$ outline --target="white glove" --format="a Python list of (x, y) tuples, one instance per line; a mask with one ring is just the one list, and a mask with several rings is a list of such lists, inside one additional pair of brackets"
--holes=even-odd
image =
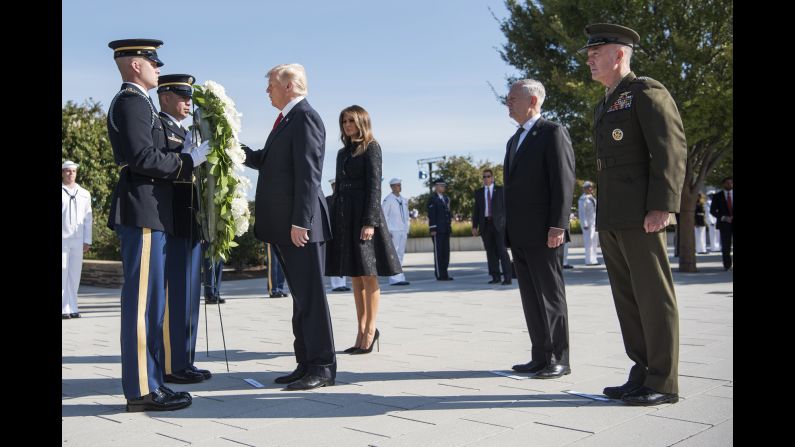
[(209, 145), (209, 140), (204, 142), (199, 146), (190, 151), (190, 154), (193, 161), (193, 166), (195, 167), (200, 165), (206, 161), (206, 157), (210, 150)]
[(192, 132), (187, 132), (186, 138), (185, 139), (183, 143), (183, 148), (182, 153), (189, 153), (194, 146), (195, 148), (195, 146), (192, 139)]

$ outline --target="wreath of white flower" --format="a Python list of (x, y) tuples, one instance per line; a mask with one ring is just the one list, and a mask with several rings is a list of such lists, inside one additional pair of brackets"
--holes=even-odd
[(202, 186), (203, 214), (200, 219), (208, 224), (205, 236), (209, 241), (208, 255), (215, 259), (219, 258), (226, 261), (232, 248), (238, 245), (234, 240), (234, 236), (241, 236), (248, 230), (250, 214), (246, 192), (250, 187), (250, 181), (242, 175), (245, 154), (240, 145), (238, 137), (241, 127), (241, 115), (235, 108), (235, 104), (227, 95), (223, 86), (209, 79), (202, 85), (194, 85), (193, 99), (195, 104), (201, 111), (202, 127), (209, 129), (210, 150), (207, 156), (207, 163), (200, 167), (204, 170), (204, 182)]

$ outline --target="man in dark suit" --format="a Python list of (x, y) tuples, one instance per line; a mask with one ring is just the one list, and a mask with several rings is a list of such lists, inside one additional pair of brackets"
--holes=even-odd
[(334, 385), (336, 373), (336, 361), (330, 313), (324, 287), (325, 247), (323, 243), (331, 238), (329, 215), (320, 183), (325, 149), (325, 129), (319, 114), (306, 101), (307, 83), (304, 67), (298, 64), (283, 64), (272, 68), (268, 73), (269, 80), (267, 89), (273, 106), (281, 110), (262, 150), (254, 151), (244, 145), (247, 166), (259, 171), (255, 202), (255, 237), (270, 244), (284, 270), (294, 302), (292, 325), (295, 338), (294, 348), (298, 366), (292, 373), (277, 378), (275, 383), (288, 384), (285, 390), (304, 390)]
[(435, 193), (432, 194), (427, 206), (429, 222), (429, 228), (434, 248), (434, 255), (435, 275), (438, 280), (446, 281), (454, 279), (448, 275), (448, 270), (450, 254), (450, 244), (451, 224), (450, 201), (449, 197), (444, 194), (446, 187), (446, 182), (442, 179), (436, 179), (434, 182)]
[(724, 270), (728, 270), (732, 267), (731, 246), (733, 238), (733, 177), (727, 177), (722, 180), (723, 190), (715, 193), (713, 197), (709, 212), (717, 221), (716, 225), (720, 233), (721, 244)]
[[(197, 220), (199, 197), (198, 186), (193, 175), (189, 180), (175, 180), (173, 200), (174, 234), (166, 234), (166, 307), (168, 315), (163, 324), (164, 358), (164, 381), (168, 383), (197, 383), (212, 377), (210, 371), (197, 368), (194, 364), (199, 316), (199, 303), (201, 291), (200, 271), (201, 267), (201, 235)], [(168, 152), (180, 153), (187, 142), (189, 147), (192, 139), (189, 131), (180, 124), (190, 113), (190, 103), (192, 96), (192, 88), (195, 78), (187, 74), (160, 75), (157, 92), (160, 108), (160, 118), (163, 124)]]
[(492, 279), (488, 284), (495, 284), (500, 282), (500, 264), (502, 268), (502, 285), (510, 285), (512, 281), (512, 272), (511, 261), (505, 243), (505, 212), (503, 188), (494, 184), (494, 177), (492, 169), (485, 169), (482, 173), (484, 187), (476, 190), (474, 195), (475, 203), (472, 220), (472, 236), (480, 235), (484, 244), (487, 256), (488, 269)]
[(173, 196), (173, 180), (190, 180), (193, 168), (205, 161), (209, 146), (205, 144), (187, 153), (168, 152), (162, 123), (147, 92), (158, 85), (160, 61), (155, 50), (162, 45), (162, 41), (149, 39), (114, 40), (107, 45), (114, 50), (114, 59), (124, 82), (109, 106), (107, 122), (108, 134), (116, 162), (120, 169), (119, 180), (112, 193), (108, 224), (119, 235), (124, 279), (121, 294), (121, 348), (122, 384), (128, 411), (156, 411), (181, 409), (192, 404), (191, 396), (186, 392), (176, 392), (164, 386), (161, 353), (163, 348), (162, 329), (165, 307), (166, 234), (174, 235)]
[(560, 124), (545, 120), (539, 115), (546, 91), (539, 81), (524, 79), (514, 83), (510, 90), (507, 101), (510, 116), (521, 126), (508, 142), (504, 165), (506, 224), (506, 241), (512, 251), (526, 322), (532, 345), (531, 362), (512, 366), (515, 371), (535, 373), (534, 378), (543, 379), (556, 378), (570, 373), (568, 323), (565, 288), (562, 268), (563, 246), (569, 229), (569, 217), (575, 179), (574, 155), (568, 131)]

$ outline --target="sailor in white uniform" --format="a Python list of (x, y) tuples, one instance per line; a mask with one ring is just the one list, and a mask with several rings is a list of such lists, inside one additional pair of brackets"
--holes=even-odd
[(578, 211), (580, 223), (582, 230), (585, 255), (584, 261), (586, 265), (597, 265), (598, 263), (596, 250), (598, 235), (596, 231), (596, 209), (597, 203), (596, 199), (593, 195), (593, 184), (589, 181), (583, 182), (583, 193), (578, 200)]
[(90, 193), (75, 182), (78, 164), (68, 160), (62, 166), (62, 319), (80, 318), (77, 302), (77, 294), (82, 268), (83, 254), (88, 251), (92, 242), (92, 222), (93, 224)]
[[(392, 178), (389, 182), (392, 192), (385, 197), (382, 203), (383, 211), (387, 226), (402, 267), (409, 228), (409, 219), (408, 200), (400, 195), (402, 188), (402, 180), (399, 178)], [(406, 281), (404, 273), (400, 273), (389, 277), (389, 284), (397, 286), (409, 285), (410, 283)]]

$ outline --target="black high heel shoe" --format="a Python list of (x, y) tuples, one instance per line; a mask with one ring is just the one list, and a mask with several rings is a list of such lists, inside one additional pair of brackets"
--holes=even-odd
[(343, 351), (345, 353), (352, 353), (358, 349), (360, 349), (356, 346), (351, 346), (353, 347), (348, 348)]
[(366, 349), (362, 348), (358, 348), (350, 354), (366, 354), (372, 352), (373, 346), (377, 345), (378, 352), (380, 352), (380, 340), (379, 342), (380, 333), (378, 329), (376, 329), (375, 334), (370, 346)]

